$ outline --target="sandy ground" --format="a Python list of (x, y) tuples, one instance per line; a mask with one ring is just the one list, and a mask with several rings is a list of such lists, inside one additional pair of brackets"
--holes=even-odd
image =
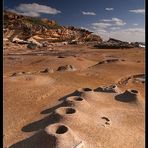
[[(139, 81), (135, 81), (132, 77), (133, 76), (145, 73), (145, 63), (144, 59), (145, 53), (145, 49), (96, 49), (89, 46), (77, 45), (68, 45), (61, 47), (56, 47), (52, 50), (30, 50), (23, 48), (17, 48), (10, 50), (5, 50), (3, 58), (4, 62), (3, 77), (4, 82), (3, 105), (4, 118), (3, 122), (4, 126), (3, 131), (3, 135), (4, 147), (21, 148), (32, 148), (36, 147), (41, 148), (51, 147), (66, 148), (82, 147), (89, 148), (143, 148), (144, 146), (144, 112), (145, 84)], [(58, 116), (63, 117), (57, 120), (55, 112), (63, 106), (71, 106), (63, 104), (64, 101), (71, 96), (76, 95), (75, 92), (81, 88), (90, 88), (93, 90), (101, 86), (109, 86), (116, 83), (120, 91), (115, 93), (101, 92), (84, 92), (80, 95), (84, 100), (79, 104), (77, 103), (73, 106), (76, 113), (66, 116), (63, 110), (58, 112)], [(138, 90), (138, 95), (136, 99), (139, 103), (123, 102), (115, 98), (119, 95), (123, 94), (128, 89)], [(76, 71), (57, 71), (58, 67), (64, 65), (71, 65), (75, 67)], [(61, 123), (67, 130), (58, 135), (51, 137), (53, 131), (59, 127)], [(55, 72), (47, 73), (41, 73), (39, 72), (47, 68), (51, 68)], [(59, 58), (58, 56), (62, 56), (64, 58)], [(119, 59), (116, 61), (112, 60), (114, 59)], [(130, 80), (126, 78), (131, 77)], [(108, 62), (106, 61), (112, 59)]]

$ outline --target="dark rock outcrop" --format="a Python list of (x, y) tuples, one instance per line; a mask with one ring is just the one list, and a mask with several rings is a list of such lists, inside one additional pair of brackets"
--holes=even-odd
[(134, 46), (128, 42), (121, 41), (116, 39), (110, 38), (107, 42), (103, 42), (96, 45), (95, 46), (96, 48), (111, 49), (126, 48), (134, 48)]
[(27, 46), (27, 48), (34, 49), (36, 49), (37, 45), (33, 43), (29, 43)]

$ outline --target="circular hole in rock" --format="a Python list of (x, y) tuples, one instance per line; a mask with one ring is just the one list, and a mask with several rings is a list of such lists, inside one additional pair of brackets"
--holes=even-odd
[(72, 108), (67, 108), (66, 110), (66, 114), (72, 114), (76, 112), (76, 110)]
[(80, 98), (75, 98), (76, 101), (82, 101), (84, 99), (82, 98), (78, 97)]
[(131, 92), (137, 94), (139, 92), (136, 90), (131, 90)]
[(112, 88), (116, 88), (116, 85), (113, 85)]
[(62, 125), (58, 127), (56, 131), (57, 134), (63, 134), (67, 132), (68, 130), (68, 128), (66, 126)]
[(83, 88), (84, 91), (92, 91), (92, 89), (88, 88)]

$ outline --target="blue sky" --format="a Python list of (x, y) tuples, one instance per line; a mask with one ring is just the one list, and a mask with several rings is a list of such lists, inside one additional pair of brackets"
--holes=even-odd
[(85, 28), (89, 30), (94, 32), (95, 34), (99, 34), (103, 39), (107, 39), (110, 37), (118, 38), (119, 39), (129, 41), (145, 41), (145, 4), (144, 0), (14, 0), (12, 1), (8, 0), (4, 0), (4, 8), (5, 8), (18, 13), (35, 17), (41, 17), (56, 20), (59, 24), (68, 26), (69, 25)]

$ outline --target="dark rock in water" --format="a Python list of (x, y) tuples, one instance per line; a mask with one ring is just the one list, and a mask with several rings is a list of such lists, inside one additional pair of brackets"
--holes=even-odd
[(58, 67), (57, 71), (74, 71), (76, 69), (71, 65), (64, 65), (66, 66), (62, 66)]
[(37, 45), (33, 43), (29, 43), (27, 46), (27, 48), (34, 49), (38, 46)]

